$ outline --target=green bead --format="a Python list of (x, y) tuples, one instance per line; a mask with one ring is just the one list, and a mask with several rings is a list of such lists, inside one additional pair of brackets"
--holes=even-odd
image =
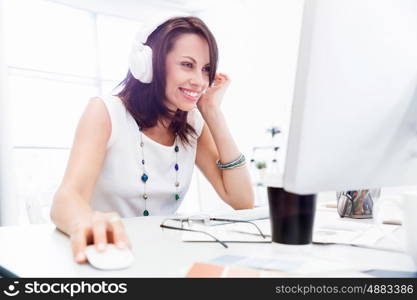
[(144, 210), (143, 215), (145, 216), (149, 216), (149, 211), (148, 210)]
[(176, 144), (175, 149), (174, 147), (175, 152), (179, 152), (179, 148)]
[(179, 194), (175, 194), (175, 199), (177, 200), (181, 199), (180, 198)]

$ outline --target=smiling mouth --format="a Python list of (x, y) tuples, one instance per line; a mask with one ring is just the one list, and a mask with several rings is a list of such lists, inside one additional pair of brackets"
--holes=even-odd
[(179, 89), (184, 96), (188, 99), (193, 101), (197, 101), (199, 98), (201, 94), (201, 93), (188, 90), (181, 88), (179, 88)]

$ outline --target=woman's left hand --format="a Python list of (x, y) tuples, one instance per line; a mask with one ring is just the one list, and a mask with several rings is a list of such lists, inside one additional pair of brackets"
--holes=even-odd
[(217, 73), (213, 83), (201, 97), (197, 104), (198, 108), (201, 112), (215, 109), (219, 109), (221, 104), (222, 99), (231, 81), (227, 75), (222, 73)]

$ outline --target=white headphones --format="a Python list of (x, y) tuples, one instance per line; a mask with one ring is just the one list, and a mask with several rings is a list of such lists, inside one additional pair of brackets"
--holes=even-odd
[(132, 47), (128, 60), (128, 64), (130, 71), (135, 78), (143, 83), (151, 83), (153, 78), (152, 57), (152, 49), (145, 44), (150, 34), (160, 25), (174, 16), (169, 14), (162, 14), (153, 18), (152, 21), (147, 22), (148, 26), (143, 27), (136, 35), (134, 39)]
[(148, 37), (158, 26), (153, 26), (144, 28), (137, 33), (134, 39), (130, 54), (129, 53), (128, 63), (130, 71), (135, 78), (143, 83), (151, 83), (153, 78), (152, 63), (152, 48), (146, 45), (145, 44)]

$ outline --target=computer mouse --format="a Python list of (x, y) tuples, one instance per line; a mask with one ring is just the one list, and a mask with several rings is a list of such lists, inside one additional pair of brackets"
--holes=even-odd
[(85, 250), (85, 254), (89, 263), (94, 267), (98, 269), (105, 270), (114, 270), (127, 268), (133, 264), (134, 258), (132, 251), (128, 248), (124, 248), (122, 249), (117, 247), (113, 244), (107, 244), (106, 249), (100, 253), (94, 245), (87, 246)]

